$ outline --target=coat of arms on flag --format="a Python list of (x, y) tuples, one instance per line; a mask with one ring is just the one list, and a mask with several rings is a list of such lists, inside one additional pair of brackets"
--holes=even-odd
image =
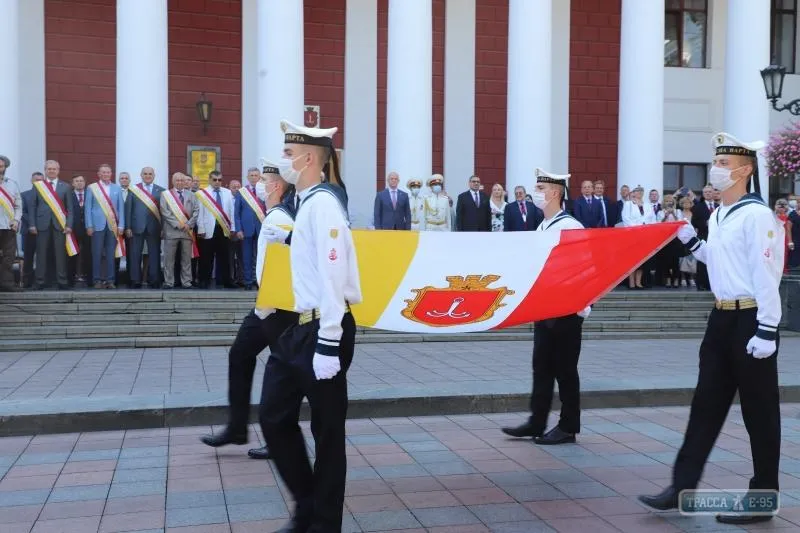
[(508, 295), (513, 295), (514, 291), (506, 287), (490, 288), (489, 285), (501, 279), (498, 275), (469, 275), (465, 276), (447, 276), (448, 287), (440, 288), (429, 286), (411, 290), (417, 294), (413, 299), (405, 300), (408, 305), (401, 313), (405, 318), (434, 327), (445, 327), (460, 324), (470, 324), (484, 321), (492, 317), (497, 309), (506, 305), (501, 301)]

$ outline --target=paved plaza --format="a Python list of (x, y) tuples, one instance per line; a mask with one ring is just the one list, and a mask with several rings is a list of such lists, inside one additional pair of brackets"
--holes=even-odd
[[(501, 425), (520, 423), (524, 414), (502, 414), (349, 420), (348, 425), (348, 477), (344, 532), (426, 532), (450, 533), (621, 532), (738, 531), (737, 527), (717, 525), (711, 517), (683, 517), (676, 512), (655, 514), (636, 503), (635, 494), (655, 492), (669, 482), (670, 470), (688, 415), (687, 407), (585, 410), (579, 444), (537, 448), (530, 440), (509, 440), (498, 430)], [(246, 446), (211, 449), (199, 443), (198, 437), (212, 429), (208, 426), (180, 428), (0, 438), (0, 531), (4, 533), (101, 533), (128, 532), (259, 533), (272, 531), (286, 521), (291, 503), (270, 462), (246, 459)], [(782, 509), (775, 520), (751, 529), (800, 530), (800, 404), (783, 405)], [(751, 471), (749, 445), (738, 409), (734, 407), (704, 475), (704, 488), (745, 488)], [(257, 433), (251, 429), (252, 444), (258, 443)]]

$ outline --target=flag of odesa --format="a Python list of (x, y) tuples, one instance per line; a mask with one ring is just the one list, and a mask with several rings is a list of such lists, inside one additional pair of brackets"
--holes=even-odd
[[(352, 230), (358, 260), (363, 302), (351, 307), (357, 325), (399, 332), (435, 333), (474, 332), (508, 327), (576, 313), (598, 300), (675, 236), (681, 223), (660, 223), (638, 227), (534, 232), (437, 232)], [(256, 305), (294, 311), (288, 246), (270, 243)]]

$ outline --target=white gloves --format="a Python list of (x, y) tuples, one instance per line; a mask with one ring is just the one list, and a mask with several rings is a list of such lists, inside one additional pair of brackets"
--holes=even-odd
[(586, 308), (576, 314), (582, 318), (588, 318), (591, 312), (591, 306), (587, 306)]
[(696, 237), (697, 235), (695, 228), (689, 223), (684, 223), (679, 229), (677, 235), (678, 239), (684, 244), (688, 243), (691, 239)]
[(328, 356), (314, 353), (312, 364), (315, 375), (318, 380), (324, 380), (333, 378), (341, 369), (340, 361), (338, 356)]
[(755, 359), (764, 359), (769, 357), (776, 352), (777, 348), (775, 340), (767, 340), (754, 336), (748, 342), (746, 350), (748, 354), (752, 354)]
[(264, 233), (268, 243), (279, 243), (284, 244), (289, 235), (290, 232), (276, 225), (267, 225), (264, 230)]

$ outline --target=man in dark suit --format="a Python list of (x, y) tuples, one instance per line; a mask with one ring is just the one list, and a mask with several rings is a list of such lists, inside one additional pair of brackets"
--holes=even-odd
[(606, 227), (614, 227), (617, 222), (620, 215), (618, 211), (618, 203), (612, 201), (604, 195), (605, 183), (601, 180), (596, 180), (593, 185), (594, 187), (594, 198), (595, 202), (599, 203), (599, 213), (600, 217), (597, 227), (603, 228)]
[[(125, 206), (126, 234), (131, 240), (131, 248), (128, 267), (133, 288), (140, 288), (142, 284), (142, 258), (144, 245), (147, 244), (148, 258), (148, 287), (153, 288), (158, 288), (160, 284), (160, 264), (162, 228), (160, 214), (160, 196), (164, 190), (161, 186), (154, 184), (155, 174), (153, 167), (144, 167), (141, 172), (142, 182), (129, 187), (128, 199)], [(150, 206), (152, 201), (156, 207)]]
[[(34, 224), (34, 198), (37, 192), (33, 187), (21, 193), (23, 213), (20, 226), (23, 237), (23, 282), (25, 288), (32, 288), (34, 281), (34, 261), (36, 250), (37, 236), (35, 233), (31, 233), (30, 229)], [(31, 183), (44, 180), (44, 175), (40, 172), (34, 172), (31, 177)]]
[(65, 223), (63, 227), (42, 194), (38, 192), (34, 195), (32, 212), (34, 216), (29, 231), (37, 236), (36, 261), (35, 277), (38, 289), (42, 289), (47, 278), (48, 262), (48, 254), (52, 254), (55, 263), (56, 279), (59, 289), (63, 290), (68, 289), (66, 240), (68, 234), (72, 233), (74, 210), (72, 189), (68, 184), (59, 180), (60, 166), (57, 161), (50, 160), (45, 163), (46, 178), (43, 182), (45, 188), (49, 191), (59, 200), (64, 212)]
[(628, 201), (630, 198), (630, 189), (628, 185), (623, 185), (620, 189), (620, 198), (617, 202), (617, 223), (622, 222), (621, 215), (623, 211), (624, 202)]
[(584, 180), (581, 185), (581, 196), (576, 199), (573, 204), (574, 216), (585, 228), (598, 228), (601, 221), (601, 206), (599, 201), (595, 200), (594, 195), (594, 186), (593, 182), (589, 180)]
[(73, 232), (78, 243), (79, 251), (78, 255), (68, 258), (68, 280), (70, 285), (74, 286), (76, 282), (92, 282), (92, 239), (87, 234), (85, 220), (84, 205), (86, 193), (86, 182), (84, 176), (78, 174), (72, 178), (73, 198), (73, 204), (75, 208), (75, 212), (73, 218)]
[(478, 176), (474, 175), (469, 178), (469, 190), (462, 193), (458, 196), (456, 208), (456, 231), (491, 231), (491, 216), (490, 201), (488, 196), (480, 190), (481, 182)]
[[(259, 199), (256, 190), (256, 185), (261, 179), (261, 173), (257, 167), (248, 169), (247, 179), (249, 183), (234, 196), (234, 225), (237, 230), (237, 236), (242, 245), (243, 281), (246, 290), (251, 290), (256, 286), (255, 273), (255, 268), (257, 256), (257, 243), (262, 223), (260, 217), (265, 216), (266, 207), (263, 201)], [(256, 212), (254, 205), (258, 205), (260, 212)]]
[(541, 210), (535, 207), (533, 203), (526, 200), (526, 189), (522, 186), (516, 186), (514, 190), (515, 201), (507, 203), (504, 209), (503, 227), (503, 231), (534, 231), (543, 220), (543, 214)]
[[(703, 199), (695, 204), (692, 209), (692, 217), (691, 224), (695, 227), (699, 239), (706, 240), (708, 236), (708, 222), (710, 217), (718, 206), (713, 200), (714, 190), (709, 184), (702, 189)], [(710, 290), (710, 286), (707, 268), (703, 261), (697, 261), (696, 288), (701, 291)]]
[(409, 198), (407, 193), (398, 189), (399, 179), (399, 175), (395, 172), (391, 172), (387, 177), (387, 188), (377, 194), (375, 199), (374, 208), (374, 225), (375, 229), (389, 230), (411, 230), (411, 215)]

